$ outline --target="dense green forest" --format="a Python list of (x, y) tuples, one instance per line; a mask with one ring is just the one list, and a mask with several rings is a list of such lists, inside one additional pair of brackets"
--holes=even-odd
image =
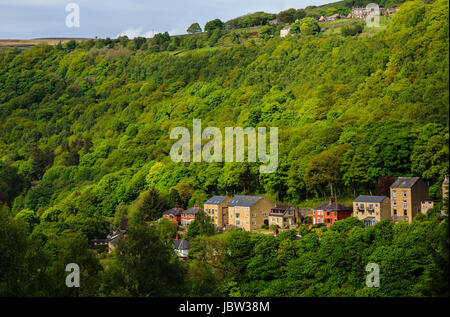
[[(448, 222), (432, 215), (416, 220), (410, 225), (384, 222), (367, 229), (352, 218), (330, 229), (312, 229), (298, 242), (289, 233), (277, 238), (235, 231), (212, 237), (198, 237), (190, 263), (180, 263), (169, 247), (173, 231), (169, 224), (148, 227), (144, 222), (158, 219), (164, 210), (177, 202), (183, 207), (200, 205), (213, 194), (263, 194), (277, 201), (301, 204), (307, 199), (329, 197), (331, 185), (339, 198), (386, 191), (385, 181), (391, 176), (422, 176), (430, 186), (430, 197), (435, 200), (441, 200), (441, 184), (449, 163), (449, 67), (448, 0), (440, 0), (431, 4), (415, 1), (405, 3), (383, 29), (355, 35), (331, 34), (296, 34), (285, 38), (260, 36), (258, 40), (243, 41), (239, 32), (213, 28), (204, 33), (177, 37), (161, 34), (151, 38), (74, 41), (58, 46), (37, 46), (25, 51), (9, 50), (0, 52), (0, 248), (0, 295), (206, 295), (255, 296), (448, 295), (448, 287), (438, 281), (448, 281)], [(178, 126), (192, 127), (193, 119), (202, 119), (202, 127), (279, 127), (279, 169), (273, 174), (259, 174), (258, 163), (173, 163), (168, 155), (174, 141), (169, 138), (171, 129)], [(129, 236), (115, 258), (104, 267), (87, 247), (87, 239), (106, 236), (122, 216), (133, 214)], [(383, 277), (390, 286), (376, 290), (364, 288), (364, 266), (368, 261), (377, 261), (393, 269)], [(89, 287), (73, 290), (62, 285), (66, 261), (84, 264), (82, 278)], [(225, 251), (226, 256), (215, 258), (211, 245)], [(233, 46), (220, 46), (223, 37), (232, 38)], [(144, 272), (146, 267), (154, 268), (151, 274)]]

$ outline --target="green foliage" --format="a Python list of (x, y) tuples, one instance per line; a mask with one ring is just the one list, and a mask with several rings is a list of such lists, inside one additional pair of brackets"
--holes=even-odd
[(143, 194), (137, 203), (136, 207), (138, 212), (143, 216), (144, 220), (149, 221), (153, 221), (159, 219), (162, 215), (163, 212), (167, 210), (168, 206), (167, 202), (165, 200), (158, 192), (155, 188), (153, 188)]
[(341, 28), (341, 33), (346, 36), (353, 36), (362, 33), (363, 29), (363, 26), (360, 24), (355, 24), (351, 25), (346, 25)]
[(204, 212), (199, 212), (195, 215), (195, 219), (189, 224), (188, 229), (186, 235), (186, 237), (188, 240), (196, 238), (200, 236), (209, 236), (213, 235), (216, 231), (214, 223), (210, 217)]
[[(276, 237), (270, 235), (252, 234), (240, 231), (230, 231), (221, 236), (225, 241), (222, 245), (214, 243), (214, 248), (210, 248), (216, 237), (208, 238), (200, 243), (195, 254), (195, 259), (203, 259), (203, 264), (216, 269), (219, 277), (217, 290), (225, 290), (225, 295), (238, 296), (416, 296), (446, 296), (449, 291), (447, 280), (448, 274), (448, 220), (439, 221), (435, 216), (418, 221), (414, 220), (410, 225), (404, 223), (394, 224), (388, 219), (366, 228), (357, 218), (349, 218), (339, 221), (328, 230), (321, 233), (320, 238), (315, 231), (305, 232), (300, 240), (295, 240), (295, 231), (284, 232)], [(377, 263), (380, 268), (380, 288), (368, 288), (365, 283), (367, 273), (364, 269), (368, 263)], [(205, 281), (210, 278), (205, 275)]]
[(197, 33), (201, 33), (202, 31), (201, 27), (200, 27), (199, 23), (193, 23), (187, 30), (187, 32), (193, 34)]
[[(138, 251), (127, 250), (126, 270), (115, 262), (103, 273), (91, 257), (85, 239), (105, 236), (124, 216), (134, 212), (150, 221), (158, 219), (163, 211), (177, 203), (183, 208), (201, 204), (208, 196), (240, 193), (267, 194), (289, 203), (300, 203), (311, 197), (321, 199), (332, 194), (350, 197), (378, 190), (386, 191), (389, 176), (422, 176), (430, 185), (430, 197), (440, 200), (442, 179), (448, 168), (449, 131), (448, 78), (448, 1), (440, 0), (431, 4), (415, 1), (405, 3), (387, 23), (386, 29), (354, 36), (360, 31), (342, 29), (342, 34), (322, 34), (312, 17), (333, 8), (343, 15), (353, 6), (365, 6), (365, 1), (351, 1), (284, 12), (283, 18), (293, 22), (292, 30), (302, 35), (279, 39), (279, 27), (266, 25), (274, 16), (261, 13), (240, 18), (225, 25), (219, 20), (210, 21), (205, 33), (171, 37), (165, 32), (150, 39), (124, 37), (70, 42), (55, 46), (38, 46), (23, 50), (0, 51), (0, 204), (11, 206), (16, 218), (4, 211), (1, 230), (2, 259), (0, 289), (3, 295), (52, 295), (53, 284), (63, 276), (63, 263), (55, 264), (63, 248), (70, 248), (91, 267), (92, 287), (84, 293), (90, 296), (101, 278), (100, 294), (123, 296), (155, 294), (154, 288), (173, 282), (146, 280), (144, 268), (151, 262), (149, 254), (136, 270), (131, 263), (133, 255), (163, 252), (163, 263), (172, 262), (171, 246), (162, 243), (173, 236), (173, 230), (141, 229), (146, 238), (161, 241), (147, 249), (140, 240)], [(204, 276), (219, 294), (257, 296), (300, 295), (305, 296), (390, 295), (440, 295), (447, 291), (438, 278), (446, 275), (445, 257), (448, 252), (444, 226), (425, 218), (408, 227), (379, 224), (373, 228), (363, 228), (350, 220), (331, 230), (307, 225), (301, 228), (302, 242), (262, 241), (259, 236), (237, 231), (227, 232), (214, 248), (230, 246), (230, 253), (220, 252), (220, 261), (209, 264), (222, 280), (216, 284), (208, 267), (202, 267), (190, 277), (191, 284), (185, 294), (214, 292), (194, 276)], [(228, 126), (279, 127), (279, 167), (276, 173), (260, 176), (258, 163), (173, 163), (169, 156), (171, 146), (170, 131), (177, 126), (191, 127), (193, 118), (202, 119), (202, 125), (223, 128)], [(364, 266), (370, 260), (378, 260), (394, 271), (386, 276), (387, 288), (378, 293), (360, 288)], [(209, 225), (193, 226), (192, 236), (212, 233)], [(254, 246), (260, 244), (274, 251), (263, 264), (264, 252)], [(395, 261), (397, 257), (412, 266), (402, 271)], [(411, 250), (402, 245), (401, 239), (419, 247)], [(259, 30), (227, 30), (262, 25)], [(386, 7), (405, 1), (380, 1)], [(280, 266), (281, 278), (274, 278), (276, 265)], [(394, 274), (406, 279), (402, 285)]]
[(314, 18), (308, 17), (307, 17), (300, 20), (300, 30), (303, 35), (313, 35), (319, 32), (320, 32), (320, 28), (317, 22)]
[(215, 19), (206, 23), (204, 28), (206, 32), (210, 32), (219, 29), (219, 30), (224, 28), (224, 23), (219, 19)]
[(127, 238), (124, 243), (120, 244), (117, 251), (117, 261), (123, 271), (124, 280), (120, 281), (125, 283), (119, 287), (132, 296), (182, 296), (186, 293), (185, 284), (185, 274), (186, 270), (178, 259), (173, 250), (173, 245), (162, 241), (158, 230), (154, 227), (149, 227), (143, 220), (141, 215), (137, 212), (131, 220)]

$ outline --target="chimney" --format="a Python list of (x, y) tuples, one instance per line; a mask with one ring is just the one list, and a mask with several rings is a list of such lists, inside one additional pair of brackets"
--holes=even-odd
[(335, 201), (334, 197), (330, 197), (329, 205), (330, 204), (336, 203), (335, 202)]
[(179, 236), (177, 232), (175, 240), (179, 240)]

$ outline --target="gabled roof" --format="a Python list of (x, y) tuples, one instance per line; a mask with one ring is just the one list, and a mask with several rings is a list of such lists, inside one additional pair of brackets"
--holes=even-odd
[(356, 202), (363, 202), (376, 203), (380, 203), (385, 199), (388, 197), (384, 196), (376, 196), (360, 195), (353, 201)]
[(226, 197), (228, 196), (213, 196), (205, 202), (203, 203), (206, 204), (217, 205), (221, 203), (228, 198)]
[(396, 181), (389, 187), (394, 188), (409, 188), (413, 187), (416, 182), (421, 178), (419, 177), (398, 177)]
[(202, 208), (197, 207), (193, 207), (189, 209), (182, 212), (184, 214), (195, 214), (204, 210), (200, 209)]
[(338, 203), (334, 202), (333, 203), (327, 202), (329, 203), (325, 203), (319, 206), (314, 208), (315, 210), (330, 211), (352, 211), (353, 209), (352, 207), (348, 207)]
[(264, 197), (258, 196), (243, 196), (237, 195), (232, 198), (228, 205), (232, 207), (235, 206), (249, 207), (253, 205), (263, 198)]
[(173, 241), (175, 249), (178, 250), (188, 250), (193, 247), (192, 246), (190, 242), (186, 240), (182, 239), (174, 239)]
[(182, 215), (180, 214), (184, 211), (183, 209), (178, 207), (175, 207), (163, 213), (163, 215), (172, 215), (177, 216)]

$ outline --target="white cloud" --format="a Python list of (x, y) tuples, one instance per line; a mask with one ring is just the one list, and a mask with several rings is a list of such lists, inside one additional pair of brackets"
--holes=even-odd
[(135, 28), (131, 27), (121, 32), (116, 36), (118, 37), (122, 36), (126, 36), (131, 39), (132, 39), (136, 37), (144, 37), (149, 38), (153, 37), (156, 33), (161, 33), (157, 31), (150, 31), (144, 32), (142, 27)]
[[(122, 36), (126, 36), (130, 39), (137, 37), (153, 38), (155, 34), (161, 33), (165, 33), (160, 31), (154, 30), (150, 30), (146, 32), (145, 33), (143, 27), (134, 28), (132, 27), (121, 32), (116, 36), (118, 37)], [(181, 34), (180, 33), (178, 29), (174, 29), (168, 32), (171, 35)]]

